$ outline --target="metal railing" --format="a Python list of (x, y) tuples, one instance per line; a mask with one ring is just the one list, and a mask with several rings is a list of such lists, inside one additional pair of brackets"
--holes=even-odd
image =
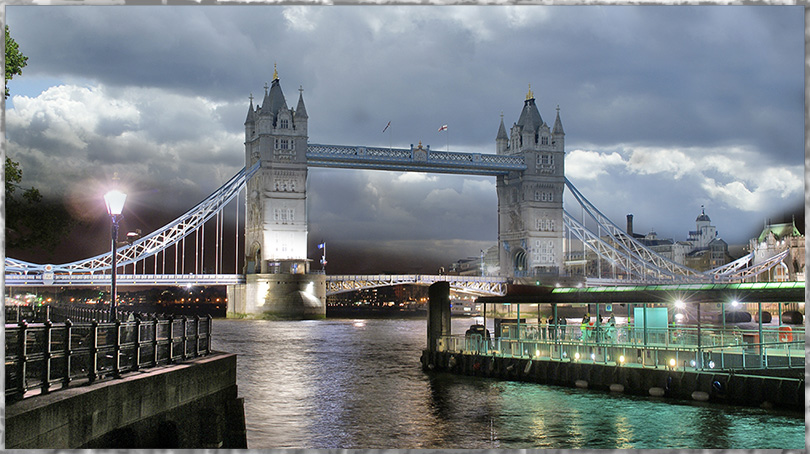
[(184, 316), (180, 318), (137, 320), (126, 322), (118, 320), (108, 323), (74, 323), (68, 320), (63, 323), (54, 323), (48, 320), (43, 323), (30, 324), (23, 320), (19, 324), (5, 324), (5, 394), (7, 404), (35, 394), (37, 389), (42, 395), (51, 392), (54, 386), (60, 385), (60, 389), (67, 388), (72, 383), (90, 383), (107, 378), (120, 378), (124, 373), (167, 364), (207, 355), (211, 352), (211, 338), (212, 320), (210, 316), (190, 319)]
[(616, 364), (633, 364), (645, 367), (659, 367), (726, 370), (731, 369), (746, 369), (805, 368), (805, 332), (803, 327), (791, 327), (790, 331), (777, 328), (754, 330), (701, 328), (699, 341), (696, 327), (682, 327), (645, 330), (631, 326), (618, 326), (611, 330), (583, 329), (579, 326), (569, 325), (554, 326), (531, 324), (501, 324), (503, 337), (485, 338), (481, 334), (442, 336), (437, 346), (440, 351), (507, 357), (538, 358)]

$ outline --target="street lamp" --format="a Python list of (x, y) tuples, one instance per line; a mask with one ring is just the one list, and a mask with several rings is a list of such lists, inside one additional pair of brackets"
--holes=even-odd
[(326, 255), (326, 243), (327, 242), (323, 241), (319, 244), (318, 243), (318, 248), (319, 250), (323, 249), (323, 254), (321, 258), (320, 262), (322, 265), (322, 270), (325, 275), (325, 265), (327, 264)]
[(111, 258), (111, 294), (110, 317), (110, 321), (117, 320), (117, 292), (116, 288), (117, 248), (117, 242), (119, 223), (122, 217), (123, 208), (126, 198), (126, 194), (118, 190), (111, 190), (104, 195), (107, 211), (111, 218), (112, 223), (111, 236), (112, 249)]

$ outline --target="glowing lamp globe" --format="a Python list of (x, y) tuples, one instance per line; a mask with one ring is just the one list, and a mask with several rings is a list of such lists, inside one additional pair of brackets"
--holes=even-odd
[(126, 194), (118, 190), (111, 190), (104, 195), (105, 202), (108, 213), (113, 216), (122, 214), (123, 209), (126, 198)]

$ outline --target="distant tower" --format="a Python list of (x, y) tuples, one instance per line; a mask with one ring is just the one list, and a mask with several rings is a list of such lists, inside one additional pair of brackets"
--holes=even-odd
[(268, 313), (284, 317), (307, 318), (325, 315), (325, 280), (322, 274), (310, 275), (307, 254), (307, 208), (306, 204), (307, 168), (307, 128), (308, 118), (303, 99), (303, 89), (299, 89), (299, 98), (296, 110), (288, 109), (276, 69), (270, 87), (265, 84), (265, 93), (261, 105), (254, 107), (252, 94), (245, 124), (245, 161), (248, 168), (261, 160), (261, 168), (246, 185), (245, 236), (245, 277), (244, 295), (234, 294), (233, 313)]
[(705, 214), (705, 210), (703, 206), (701, 206), (701, 213), (696, 219), (696, 230), (689, 232), (688, 240), (695, 249), (702, 249), (708, 247), (709, 243), (713, 241), (717, 235), (717, 231), (715, 226), (711, 225), (711, 221), (708, 215)]
[(523, 156), (528, 169), (522, 172), (510, 172), (507, 176), (497, 176), (499, 243), (500, 273), (508, 277), (549, 277), (558, 276), (563, 267), (563, 201), (564, 179), (564, 134), (558, 106), (556, 118), (552, 129), (543, 121), (535, 103), (535, 98), (530, 86), (518, 121), (512, 125), (508, 138), (502, 116), (496, 140), (496, 154)]

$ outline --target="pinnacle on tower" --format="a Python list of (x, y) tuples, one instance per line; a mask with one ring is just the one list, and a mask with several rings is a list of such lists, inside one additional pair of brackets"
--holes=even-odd
[(255, 112), (254, 109), (253, 102), (254, 96), (253, 98), (252, 92), (249, 97), (250, 103), (249, 108), (245, 122), (245, 124), (250, 123), (254, 121)]
[(306, 119), (308, 117), (304, 103), (303, 98), (303, 87), (299, 85), (299, 98), (297, 106), (295, 112), (295, 118), (302, 118)]
[(556, 117), (553, 128), (552, 132), (555, 136), (560, 135), (564, 135), (564, 131), (562, 125), (560, 117), (560, 109), (559, 105), (557, 105), (556, 112)]

